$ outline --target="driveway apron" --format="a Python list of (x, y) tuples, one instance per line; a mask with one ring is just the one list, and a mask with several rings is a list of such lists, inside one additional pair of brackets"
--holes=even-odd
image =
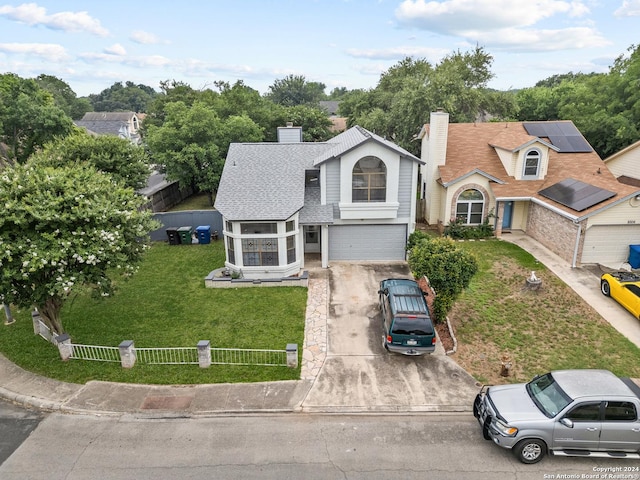
[(380, 280), (387, 278), (412, 278), (406, 262), (384, 263), (359, 263), (335, 262), (329, 269), (329, 309), (327, 323), (327, 353), (325, 361), (302, 405), (302, 411), (381, 411), (431, 412), (444, 411), (470, 411), (475, 396), (479, 389), (475, 380), (446, 355), (440, 344), (435, 354), (415, 357), (388, 353), (383, 346), (383, 330), (377, 295)]

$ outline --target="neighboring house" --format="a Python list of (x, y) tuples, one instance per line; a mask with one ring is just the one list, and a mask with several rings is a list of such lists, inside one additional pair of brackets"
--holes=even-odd
[[(81, 120), (74, 122), (79, 127), (85, 128), (91, 134), (99, 136), (104, 135), (116, 136), (128, 140), (135, 145), (141, 145), (141, 139), (139, 131), (141, 122), (146, 114), (139, 114), (131, 111), (127, 112), (87, 112)], [(165, 211), (177, 204), (192, 194), (192, 189), (181, 189), (177, 181), (167, 181), (164, 174), (153, 171), (147, 181), (147, 186), (136, 192), (149, 198), (146, 206), (154, 212), (160, 212)]]
[[(304, 266), (304, 253), (318, 253), (325, 268), (334, 260), (404, 260), (407, 238), (415, 229), (418, 168), (421, 160), (398, 146), (360, 127), (356, 126), (325, 142), (257, 143), (235, 143), (230, 145), (214, 206), (223, 215), (226, 256), (225, 266), (247, 278), (269, 279), (297, 275)], [(279, 132), (279, 138), (288, 138), (283, 132)]]
[(640, 188), (640, 140), (604, 160), (607, 167), (611, 172), (620, 182)]
[(134, 112), (87, 112), (81, 120), (75, 121), (76, 125), (84, 128), (97, 135), (111, 135), (130, 140), (133, 144), (139, 144), (141, 141), (139, 132), (140, 124), (142, 120), (141, 115)]
[(582, 264), (601, 264), (618, 266), (628, 259), (630, 244), (640, 244), (640, 188), (620, 183), (570, 121), (449, 124), (447, 112), (438, 111), (431, 114), (430, 124), (424, 126), (419, 135), (422, 141), (422, 158), (425, 164), (421, 169), (422, 214), (426, 222), (442, 229), (453, 219), (460, 218), (466, 225), (477, 225), (487, 220), (494, 226), (498, 237), (511, 230), (523, 231), (575, 266)]
[(347, 117), (339, 117), (338, 114), (340, 101), (319, 101), (319, 106), (327, 112), (332, 123), (330, 130), (337, 133), (345, 131), (347, 127)]
[(167, 181), (165, 175), (154, 170), (147, 180), (147, 187), (137, 190), (137, 193), (147, 197), (148, 201), (145, 207), (149, 209), (153, 212), (163, 212), (178, 204), (193, 194), (193, 190), (190, 188), (181, 189), (177, 181)]

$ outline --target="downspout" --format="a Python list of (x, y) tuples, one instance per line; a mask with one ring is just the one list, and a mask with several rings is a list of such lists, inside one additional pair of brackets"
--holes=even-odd
[(578, 256), (579, 241), (581, 233), (582, 227), (581, 229), (581, 225), (578, 221), (577, 226), (578, 226), (576, 238), (575, 242), (575, 246), (573, 256), (571, 268), (576, 268), (577, 254)]

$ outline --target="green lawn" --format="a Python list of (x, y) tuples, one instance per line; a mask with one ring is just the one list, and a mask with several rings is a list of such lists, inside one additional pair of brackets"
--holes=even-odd
[(213, 208), (210, 202), (208, 194), (199, 193), (192, 195), (170, 209), (169, 211), (201, 210), (212, 210)]
[[(480, 269), (468, 288), (457, 301), (449, 315), (458, 339), (458, 352), (452, 357), (479, 381), (489, 383), (523, 381), (547, 370), (569, 368), (606, 368), (621, 376), (640, 377), (640, 350), (605, 321), (572, 290), (530, 255), (515, 245), (502, 241), (490, 240), (459, 243), (478, 257)], [(297, 343), (302, 349), (307, 289), (300, 287), (205, 289), (203, 278), (213, 269), (222, 266), (224, 255), (222, 241), (206, 245), (174, 246), (158, 243), (148, 252), (139, 272), (131, 280), (121, 283), (115, 297), (98, 300), (81, 295), (69, 300), (63, 312), (64, 325), (75, 343), (116, 346), (123, 340), (134, 340), (137, 347), (195, 346), (199, 340), (210, 340), (213, 347), (284, 349), (287, 343)], [(267, 381), (299, 378), (300, 368), (212, 366), (204, 370), (194, 365), (172, 366), (154, 366), (138, 365), (126, 371), (117, 364), (74, 360), (62, 363), (55, 347), (33, 334), (29, 310), (15, 311), (16, 324), (0, 327), (0, 352), (24, 368), (53, 378), (80, 383), (93, 380), (145, 383), (176, 384)], [(532, 269), (544, 281), (540, 291), (529, 291), (523, 287)], [(502, 355), (507, 355), (514, 364), (510, 378), (499, 377)]]
[[(460, 348), (453, 358), (481, 382), (498, 383), (529, 380), (535, 375), (552, 369), (593, 368), (608, 369), (621, 376), (640, 377), (640, 349), (612, 327), (575, 292), (529, 254), (511, 243), (495, 240), (478, 242), (460, 242), (461, 246), (475, 254), (480, 266), (469, 287), (458, 300), (450, 313), (449, 317), (455, 328)], [(542, 287), (538, 292), (525, 289), (525, 280), (533, 269), (543, 281)], [(512, 376), (506, 379), (499, 376), (502, 355), (507, 355), (513, 363)], [(594, 274), (593, 283), (600, 282)]]
[[(115, 296), (97, 300), (88, 295), (80, 295), (68, 300), (62, 313), (65, 330), (71, 335), (73, 343), (94, 345), (117, 346), (124, 340), (134, 340), (136, 347), (193, 347), (200, 340), (210, 340), (212, 348), (284, 349), (287, 343), (297, 343), (302, 350), (307, 289), (299, 287), (206, 289), (203, 280), (210, 271), (224, 264), (224, 251), (222, 241), (205, 245), (178, 246), (156, 243), (147, 253), (139, 272), (129, 280), (120, 282)], [(0, 351), (17, 364), (28, 370), (65, 381), (81, 383), (92, 380), (145, 383), (175, 383), (179, 384), (269, 381), (299, 378), (300, 368), (274, 367), (249, 367), (213, 365), (207, 369), (201, 369), (197, 365), (161, 366), (136, 365), (133, 369), (122, 369), (119, 364), (76, 360), (62, 362), (56, 348), (33, 333), (29, 311), (13, 310), (17, 323), (0, 329)]]

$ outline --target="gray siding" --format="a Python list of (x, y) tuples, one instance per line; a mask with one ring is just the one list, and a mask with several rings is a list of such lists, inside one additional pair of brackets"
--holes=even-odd
[(412, 178), (413, 162), (407, 159), (402, 159), (400, 164), (399, 175), (399, 179), (398, 200), (399, 202), (398, 217), (409, 217), (411, 213), (411, 202), (412, 198), (416, 198), (416, 192), (412, 192), (412, 184), (413, 176)]
[(326, 165), (326, 204), (334, 206), (334, 218), (340, 218), (340, 213), (338, 207), (338, 202), (340, 202), (340, 164), (338, 159), (333, 161), (329, 161)]
[(374, 261), (396, 261), (405, 259), (406, 237), (406, 224), (394, 224), (392, 225), (342, 225), (329, 227), (329, 260)]

